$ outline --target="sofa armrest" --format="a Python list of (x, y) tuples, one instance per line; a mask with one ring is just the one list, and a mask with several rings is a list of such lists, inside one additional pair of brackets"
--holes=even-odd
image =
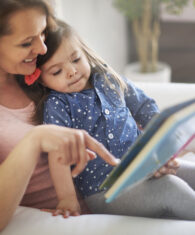
[(155, 99), (160, 109), (161, 110), (169, 106), (174, 105), (179, 103), (190, 99), (195, 98), (195, 83), (191, 84), (183, 83), (153, 83), (135, 82), (136, 86), (140, 88), (149, 96)]

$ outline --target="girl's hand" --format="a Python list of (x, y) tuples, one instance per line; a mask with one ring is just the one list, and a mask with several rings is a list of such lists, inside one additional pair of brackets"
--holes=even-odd
[(77, 198), (73, 198), (71, 197), (69, 198), (64, 199), (60, 201), (59, 201), (58, 205), (56, 209), (56, 211), (54, 211), (53, 216), (61, 215), (65, 218), (68, 218), (70, 216), (79, 216), (81, 213), (81, 209), (78, 201)]
[(167, 163), (167, 164), (162, 167), (157, 171), (154, 173), (153, 177), (158, 178), (159, 178), (164, 175), (169, 174), (173, 174), (175, 175), (178, 168), (179, 168), (179, 164), (177, 160), (173, 158), (171, 158)]
[(68, 218), (70, 216), (79, 216), (81, 213), (81, 209), (78, 201), (77, 198), (71, 197), (67, 197), (64, 199), (59, 201), (58, 205), (57, 205), (56, 209), (42, 209), (42, 211), (49, 212), (54, 216), (62, 215), (64, 218)]

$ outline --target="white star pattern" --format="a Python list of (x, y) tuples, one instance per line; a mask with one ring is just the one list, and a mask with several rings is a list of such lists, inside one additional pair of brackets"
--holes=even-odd
[[(87, 130), (91, 136), (96, 138), (99, 141), (115, 156), (120, 157), (137, 137), (139, 133), (137, 129), (136, 122), (144, 127), (148, 120), (154, 115), (155, 111), (153, 104), (150, 100), (145, 99), (145, 97), (140, 91), (135, 89), (134, 86), (128, 85), (128, 92), (125, 91), (125, 97), (120, 99), (115, 89), (118, 89), (118, 85), (113, 84), (109, 85), (106, 82), (104, 85), (104, 80), (100, 75), (100, 79), (96, 80), (94, 89), (90, 89), (73, 94), (60, 94), (56, 93), (50, 96), (44, 113), (45, 123), (49, 123), (58, 124), (74, 128)], [(91, 195), (95, 192), (99, 191), (98, 187), (109, 174), (109, 173), (113, 167), (106, 163), (98, 155), (97, 158), (89, 162), (85, 169), (79, 176), (75, 178), (75, 183), (84, 196)], [(138, 120), (134, 121), (133, 117), (137, 116)], [(107, 99), (108, 96), (111, 99)], [(130, 112), (127, 108), (131, 110)]]

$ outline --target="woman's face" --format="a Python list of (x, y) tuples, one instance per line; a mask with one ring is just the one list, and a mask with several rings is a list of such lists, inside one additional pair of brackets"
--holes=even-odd
[(32, 8), (19, 11), (12, 14), (9, 20), (9, 26), (11, 30), (10, 34), (0, 37), (0, 75), (7, 74), (7, 73), (12, 74), (19, 74), (28, 75), (33, 73), (36, 67), (36, 62), (38, 54), (46, 54), (47, 49), (44, 43), (45, 37), (44, 32), (47, 24), (46, 20), (46, 16), (41, 9), (37, 8)]

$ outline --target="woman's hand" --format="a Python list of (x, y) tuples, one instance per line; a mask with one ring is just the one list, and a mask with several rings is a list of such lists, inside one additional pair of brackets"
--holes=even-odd
[(95, 158), (95, 154), (92, 152), (95, 152), (103, 159), (110, 164), (114, 166), (118, 164), (120, 160), (115, 158), (112, 154), (109, 153), (103, 145), (89, 135), (86, 131), (63, 127), (61, 127), (54, 125), (41, 125), (34, 128), (35, 140), (32, 144), (37, 144), (40, 148), (40, 152), (47, 152), (52, 155), (58, 156), (58, 160), (63, 164), (67, 165), (71, 165), (76, 164), (72, 172), (73, 177), (77, 176), (85, 167), (88, 161)]
[(173, 174), (175, 175), (177, 170), (179, 167), (179, 163), (175, 158), (171, 158), (167, 163), (167, 164), (162, 167), (157, 171), (154, 173), (153, 177), (158, 178), (159, 178), (164, 175), (169, 174)]

